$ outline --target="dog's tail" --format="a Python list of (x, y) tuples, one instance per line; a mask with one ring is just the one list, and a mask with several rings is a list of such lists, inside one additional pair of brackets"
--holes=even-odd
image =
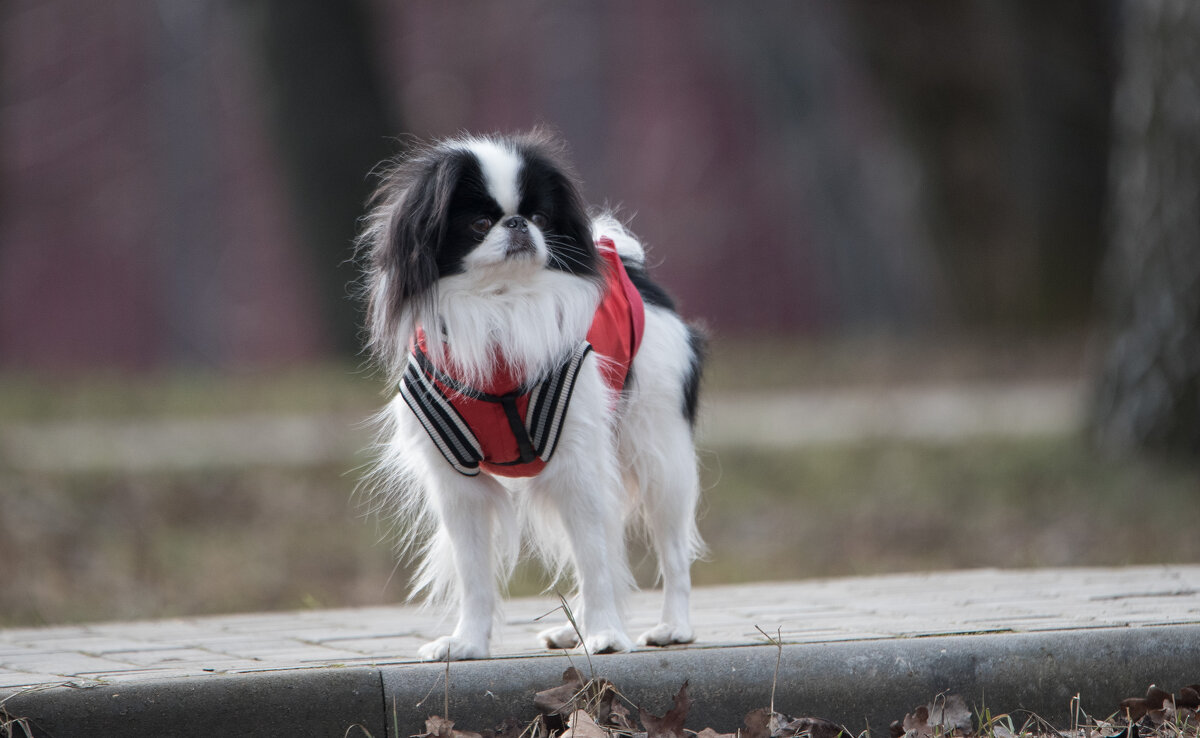
[(609, 238), (615, 244), (618, 255), (626, 260), (633, 261), (639, 264), (644, 264), (646, 255), (642, 244), (616, 216), (613, 211), (603, 211), (593, 217), (591, 223), (593, 239), (597, 240), (603, 237)]

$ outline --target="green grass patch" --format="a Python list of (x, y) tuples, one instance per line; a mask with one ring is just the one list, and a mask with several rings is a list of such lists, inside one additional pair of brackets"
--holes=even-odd
[[(693, 569), (699, 584), (955, 568), (1200, 562), (1200, 538), (1185, 523), (1200, 494), (1200, 473), (1153, 463), (1101, 459), (1072, 438), (1020, 441), (975, 440), (959, 444), (867, 443), (779, 451), (723, 450), (703, 454), (705, 494), (701, 526), (712, 555)], [(0, 483), (0, 560), (7, 562), (5, 587), (0, 588), (0, 626), (398, 602), (405, 597), (408, 567), (394, 568), (388, 531), (353, 498), (358, 476), (348, 464), (300, 468), (254, 468), (133, 475), (115, 473), (71, 475), (3, 473)], [(521, 567), (511, 593), (536, 594), (546, 583), (535, 567)], [(654, 582), (653, 559), (637, 547), (631, 559), (644, 586)]]
[(789, 451), (724, 450), (707, 456), (704, 479), (708, 489), (702, 529), (714, 551), (711, 561), (696, 566), (696, 579), (702, 583), (972, 567), (1017, 567), (1194, 562), (1200, 560), (1200, 538), (1178, 521), (1179, 512), (1193, 508), (1200, 497), (1200, 472), (1147, 461), (1102, 459), (1076, 438), (1057, 437), (1022, 440), (973, 440), (955, 444), (883, 442), (802, 448)]
[(318, 413), (369, 412), (383, 401), (384, 382), (369, 368), (353, 364), (301, 365), (280, 370), (234, 373), (176, 371), (135, 376), (120, 374), (92, 374), (80, 376), (64, 376), (0, 373), (0, 422), (78, 419), (178, 418), (210, 417), (246, 413)]

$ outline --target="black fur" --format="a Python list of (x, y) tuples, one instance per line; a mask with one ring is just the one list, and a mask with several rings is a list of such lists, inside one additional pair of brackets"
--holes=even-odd
[(691, 360), (688, 372), (685, 378), (683, 398), (683, 412), (690, 425), (694, 428), (696, 423), (698, 407), (699, 390), (702, 376), (703, 364), (707, 356), (707, 337), (703, 332), (694, 326), (688, 325), (688, 332), (689, 345), (691, 350)]
[(645, 304), (664, 308), (673, 312), (677, 312), (674, 300), (664, 289), (650, 278), (648, 272), (641, 263), (622, 258), (622, 262), (631, 281), (641, 296)]
[[(691, 356), (688, 371), (684, 380), (682, 412), (694, 429), (697, 416), (699, 392), (704, 361), (707, 355), (707, 337), (698, 327), (688, 325), (688, 339)], [(657, 307), (677, 313), (676, 305), (668, 292), (650, 278), (648, 272), (641, 263), (622, 258), (622, 262), (631, 281), (646, 305)]]
[(599, 256), (592, 238), (590, 222), (579, 186), (561, 145), (547, 135), (536, 132), (517, 139), (516, 148), (524, 164), (518, 177), (521, 199), (518, 212), (528, 219), (539, 212), (548, 217), (549, 223), (545, 234), (551, 255), (549, 267), (582, 276), (598, 277), (600, 268)]
[[(483, 216), (496, 223), (504, 213), (489, 192), (479, 160), (473, 153), (449, 140), (420, 148), (392, 162), (372, 199), (360, 245), (368, 250), (368, 329), (376, 350), (386, 355), (403, 349), (396, 334), (401, 314), (420, 301), (431, 299), (433, 286), (440, 278), (462, 272), (465, 258), (483, 237), (471, 227)], [(548, 267), (591, 279), (600, 280), (600, 258), (591, 235), (590, 222), (576, 178), (565, 156), (563, 145), (550, 135), (537, 131), (509, 140), (522, 162), (518, 184), (521, 194), (518, 213), (530, 222), (538, 213), (548, 218), (544, 230), (550, 257)]]

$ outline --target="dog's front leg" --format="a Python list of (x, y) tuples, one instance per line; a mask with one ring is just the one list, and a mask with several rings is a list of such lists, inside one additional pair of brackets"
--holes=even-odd
[[(543, 502), (556, 510), (568, 540), (579, 589), (578, 607), (573, 615), (582, 632), (584, 647), (591, 653), (605, 653), (629, 650), (634, 645), (625, 632), (622, 616), (624, 601), (634, 584), (625, 553), (622, 501), (618, 478), (611, 467), (612, 457), (593, 463), (577, 457), (556, 467), (555, 474), (544, 473), (537, 481), (537, 491)], [(539, 636), (549, 648), (570, 648), (580, 643), (573, 625), (544, 630)]]
[(418, 653), (422, 659), (432, 661), (488, 658), (489, 644), (497, 597), (493, 543), (495, 511), (500, 496), (507, 494), (494, 479), (485, 476), (465, 477), (455, 473), (443, 475), (430, 493), (430, 503), (439, 525), (433, 537), (419, 576), (421, 586), (435, 591), (447, 587), (446, 577), (454, 582), (451, 591), (457, 605), (457, 623), (452, 633), (423, 646)]

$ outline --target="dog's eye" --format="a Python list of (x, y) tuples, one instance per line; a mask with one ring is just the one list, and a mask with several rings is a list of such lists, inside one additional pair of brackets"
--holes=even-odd
[(549, 222), (547, 216), (539, 212), (533, 214), (530, 219), (530, 220), (535, 226), (541, 230), (545, 230)]
[(476, 233), (480, 235), (486, 234), (491, 229), (494, 224), (494, 221), (486, 217), (482, 217), (474, 221), (471, 225), (471, 229)]

